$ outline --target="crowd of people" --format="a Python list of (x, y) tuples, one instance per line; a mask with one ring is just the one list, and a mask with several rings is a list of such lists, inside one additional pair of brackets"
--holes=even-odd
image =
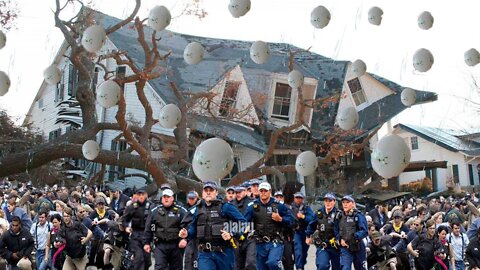
[(100, 269), (149, 269), (154, 257), (154, 269), (222, 269), (305, 269), (309, 247), (316, 248), (315, 263), (317, 269), (418, 269), (480, 269), (480, 222), (477, 197), (473, 193), (461, 198), (443, 197), (428, 199), (404, 198), (378, 203), (370, 209), (358, 209), (354, 197), (348, 195), (341, 197), (329, 192), (321, 196), (322, 206), (314, 210), (306, 203), (304, 194), (300, 192), (294, 194), (293, 202), (287, 204), (281, 191), (274, 192), (268, 182), (253, 180), (236, 187), (227, 187), (224, 195), (220, 196), (216, 182), (205, 182), (201, 196), (195, 191), (188, 192), (185, 202), (178, 201), (174, 190), (167, 185), (162, 186), (157, 195), (149, 198), (145, 189), (131, 189), (79, 187), (71, 188), (57, 187), (37, 189), (25, 184), (15, 188), (7, 187), (0, 189), (0, 251), (1, 269), (86, 269), (90, 266)]

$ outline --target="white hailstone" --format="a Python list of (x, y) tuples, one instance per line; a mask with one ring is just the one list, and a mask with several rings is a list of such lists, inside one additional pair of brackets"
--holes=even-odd
[(4, 48), (6, 44), (6, 35), (2, 32), (4, 31), (0, 31), (0, 49)]
[(408, 165), (410, 161), (411, 156), (410, 149), (402, 138), (396, 135), (390, 135), (382, 138), (377, 144), (371, 156), (371, 160), (372, 166), (375, 172), (386, 179), (394, 177), (399, 175)]
[(352, 70), (353, 74), (357, 77), (361, 77), (362, 76), (366, 73), (367, 67), (364, 61), (357, 59), (352, 64)]
[(381, 24), (383, 12), (379, 7), (373, 6), (368, 12), (368, 21), (372, 24), (377, 26)]
[(159, 122), (161, 126), (171, 129), (176, 127), (180, 122), (181, 118), (181, 112), (179, 108), (174, 104), (167, 104), (161, 109), (160, 113)]
[(60, 82), (62, 74), (61, 70), (54, 64), (52, 64), (44, 70), (44, 78), (47, 83), (51, 85), (55, 85), (59, 82)]
[(203, 59), (204, 55), (204, 49), (202, 45), (200, 43), (196, 42), (191, 42), (185, 47), (183, 56), (186, 63), (190, 65), (194, 65), (198, 63)]
[(311, 151), (304, 151), (297, 156), (295, 166), (297, 173), (302, 176), (308, 176), (313, 174), (317, 168), (318, 166), (318, 161), (316, 155)]
[(201, 181), (216, 181), (218, 182), (231, 172), (234, 164), (234, 156), (233, 151), (229, 144), (220, 138), (212, 138), (202, 142), (196, 149), (192, 161), (192, 167), (195, 174)]
[(318, 6), (312, 10), (311, 15), (311, 24), (316, 28), (322, 29), (328, 25), (331, 18), (331, 15), (328, 9), (323, 6)]
[(418, 25), (420, 29), (426, 30), (430, 29), (433, 25), (434, 21), (434, 19), (430, 12), (426, 11), (425, 11), (421, 13), (418, 18)]
[(97, 157), (100, 152), (100, 147), (98, 143), (96, 141), (92, 140), (87, 140), (82, 146), (82, 152), (85, 159), (89, 160), (93, 160)]
[(102, 26), (98, 25), (92, 25), (85, 30), (82, 37), (81, 43), (84, 48), (89, 52), (94, 53), (100, 50), (106, 41), (106, 33)]
[(423, 48), (416, 51), (413, 57), (413, 65), (415, 69), (416, 70), (420, 72), (425, 72), (429, 70), (432, 66), (434, 62), (434, 58), (430, 51), (426, 49)]
[(412, 106), (416, 101), (416, 91), (413, 89), (409, 88), (405, 88), (401, 93), (401, 103), (408, 107)]
[(292, 70), (288, 75), (288, 85), (294, 89), (299, 88), (303, 85), (304, 81), (304, 77), (302, 73), (297, 70)]
[(354, 107), (347, 107), (340, 112), (338, 118), (338, 124), (341, 129), (346, 130), (350, 130), (355, 127), (358, 123), (359, 119), (359, 117), (358, 113)]
[(464, 53), (464, 59), (465, 63), (469, 66), (474, 66), (480, 63), (480, 54), (476, 49), (472, 48), (470, 49)]
[(0, 96), (4, 96), (8, 91), (11, 84), (10, 80), (8, 76), (5, 72), (1, 71), (0, 72)]
[(253, 61), (257, 64), (264, 64), (269, 59), (270, 55), (270, 50), (268, 44), (262, 41), (256, 41), (251, 45), (250, 52), (250, 56)]
[(229, 11), (234, 18), (238, 18), (244, 16), (251, 8), (251, 1), (249, 0), (230, 0), (230, 2), (228, 6)]
[(101, 106), (105, 108), (109, 108), (114, 106), (117, 105), (118, 101), (120, 100), (121, 90), (120, 86), (114, 81), (112, 80), (108, 80), (99, 85), (99, 86), (97, 90), (97, 101)]
[(155, 6), (152, 10), (151, 8), (148, 18), (148, 20), (147, 24), (153, 29), (157, 31), (161, 31), (163, 30), (170, 24), (171, 20), (171, 15), (168, 9), (164, 6)]

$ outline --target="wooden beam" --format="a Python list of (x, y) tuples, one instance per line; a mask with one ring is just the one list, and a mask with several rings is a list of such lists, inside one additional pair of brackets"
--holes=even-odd
[(416, 162), (411, 162), (403, 172), (421, 171), (430, 169), (439, 168), (447, 168), (447, 161), (414, 161)]

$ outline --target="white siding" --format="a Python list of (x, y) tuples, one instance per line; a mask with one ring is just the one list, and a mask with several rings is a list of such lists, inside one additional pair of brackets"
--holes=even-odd
[[(411, 149), (410, 138), (414, 136), (418, 137), (418, 143), (419, 149), (411, 151), (411, 161), (447, 161), (447, 169), (439, 168), (437, 170), (438, 189), (441, 190), (446, 188), (447, 179), (453, 178), (452, 165), (458, 165), (460, 185), (463, 186), (470, 186), (470, 180), (467, 162), (470, 159), (459, 152), (453, 152), (426, 140), (414, 134), (397, 128), (394, 133), (405, 139), (406, 143)], [(400, 184), (403, 184), (420, 179), (426, 176), (425, 171), (419, 171), (415, 172), (408, 172), (400, 174)], [(478, 164), (478, 159), (471, 164), (474, 164), (474, 178), (475, 184), (479, 184), (478, 173), (476, 170), (476, 164)]]
[(340, 112), (344, 109), (350, 107), (355, 107), (359, 111), (367, 107), (377, 101), (381, 99), (394, 93), (393, 91), (369, 75), (368, 73), (360, 77), (359, 78), (360, 82), (365, 93), (366, 98), (366, 102), (356, 107), (351, 94), (351, 92), (347, 82), (350, 80), (355, 78), (351, 70), (351, 64), (349, 64), (343, 85), (342, 92), (338, 109), (338, 112)]
[(234, 155), (240, 159), (240, 163), (239, 170), (243, 170), (247, 168), (253, 164), (259, 159), (263, 156), (263, 153), (259, 152), (241, 145), (235, 144), (233, 145)]

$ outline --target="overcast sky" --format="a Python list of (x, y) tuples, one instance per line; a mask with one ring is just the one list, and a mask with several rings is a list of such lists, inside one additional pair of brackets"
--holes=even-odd
[[(439, 101), (426, 105), (414, 106), (403, 113), (393, 121), (398, 122), (459, 129), (479, 128), (479, 114), (468, 100), (480, 102), (479, 90), (472, 85), (473, 78), (480, 79), (480, 67), (467, 67), (463, 59), (464, 52), (473, 47), (480, 51), (480, 37), (478, 33), (480, 1), (476, 0), (451, 1), (423, 0), (384, 1), (380, 0), (252, 0), (252, 10), (245, 16), (235, 20), (228, 11), (228, 0), (157, 0), (144, 1), (140, 14), (140, 18), (145, 18), (150, 8), (157, 4), (166, 5), (171, 11), (173, 18), (168, 30), (187, 34), (220, 38), (289, 43), (305, 49), (311, 47), (312, 51), (337, 60), (364, 60), (367, 65), (367, 71), (377, 74), (404, 86), (438, 93)], [(0, 109), (6, 109), (11, 115), (23, 117), (28, 110), (43, 79), (43, 69), (51, 63), (63, 39), (59, 30), (55, 28), (52, 11), (55, 0), (18, 0), (21, 12), (15, 29), (7, 33), (7, 46), (0, 51), (0, 69), (8, 73), (13, 83), (8, 94), (0, 98)], [(93, 2), (94, 8), (116, 17), (125, 18), (134, 7), (134, 0), (102, 0)], [(431, 70), (425, 73), (415, 72), (412, 65), (412, 55), (418, 48), (427, 48), (434, 54), (435, 62)], [(310, 22), (310, 11), (320, 3), (328, 8), (333, 16), (330, 23), (325, 29), (314, 29)], [(194, 16), (181, 14), (186, 2), (195, 2), (209, 14), (201, 20)], [(433, 27), (427, 31), (417, 28), (417, 16), (424, 11), (430, 11), (435, 19)], [(376, 27), (367, 22), (367, 12), (373, 6), (381, 7), (384, 12), (382, 24)], [(64, 14), (70, 16), (77, 11), (69, 7)]]

